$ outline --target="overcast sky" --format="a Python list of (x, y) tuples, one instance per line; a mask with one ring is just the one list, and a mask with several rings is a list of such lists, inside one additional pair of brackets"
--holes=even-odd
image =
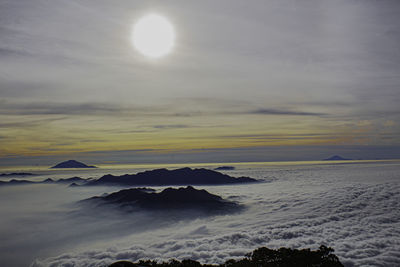
[[(320, 156), (328, 150), (339, 153), (351, 150), (353, 157), (400, 157), (400, 18), (400, 2), (396, 0), (345, 0), (193, 1), (73, 0), (0, 0), (0, 157), (5, 165), (25, 158), (45, 160), (86, 154), (105, 161), (129, 162), (135, 154), (135, 161), (157, 161), (161, 155), (170, 155), (207, 151), (193, 160), (205, 162), (217, 149), (221, 155), (218, 160), (302, 160)], [(133, 24), (141, 17), (150, 13), (156, 13), (168, 18), (176, 32), (175, 45), (171, 53), (159, 59), (148, 59), (132, 47), (131, 36)], [(309, 154), (310, 149), (319, 153)]]

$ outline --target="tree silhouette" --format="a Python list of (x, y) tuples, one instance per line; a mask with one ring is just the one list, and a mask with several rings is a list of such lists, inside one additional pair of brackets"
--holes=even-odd
[(172, 259), (167, 262), (158, 263), (155, 261), (148, 260), (144, 261), (142, 260), (137, 263), (134, 263), (126, 261), (121, 261), (113, 263), (109, 267), (159, 267), (294, 267), (343, 267), (337, 256), (333, 254), (334, 250), (332, 248), (321, 245), (318, 250), (313, 251), (309, 249), (292, 249), (283, 247), (276, 250), (263, 247), (259, 248), (248, 254), (243, 258), (239, 260), (231, 259), (222, 264), (218, 265), (202, 264), (196, 261), (188, 259), (181, 261)]

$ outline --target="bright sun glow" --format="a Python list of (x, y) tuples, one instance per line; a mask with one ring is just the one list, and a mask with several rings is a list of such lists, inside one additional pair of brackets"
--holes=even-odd
[(146, 56), (156, 58), (166, 55), (170, 52), (174, 44), (175, 35), (174, 30), (171, 24), (168, 20), (161, 16), (155, 14), (151, 14), (141, 18), (134, 26), (133, 30), (132, 39), (134, 47), (140, 52)]

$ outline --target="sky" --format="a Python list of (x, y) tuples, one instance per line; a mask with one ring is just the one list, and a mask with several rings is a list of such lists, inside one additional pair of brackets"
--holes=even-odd
[[(345, 157), (372, 159), (379, 158), (400, 158), (400, 19), (400, 2), (395, 0), (317, 0), (251, 1), (217, 1), (51, 0), (0, 0), (0, 165), (50, 164), (57, 160), (73, 158), (86, 160), (90, 163), (180, 162), (294, 160), (316, 160), (339, 154)], [(157, 59), (145, 57), (134, 48), (131, 39), (133, 26), (141, 17), (152, 13), (162, 15), (172, 23), (176, 36), (172, 53)]]

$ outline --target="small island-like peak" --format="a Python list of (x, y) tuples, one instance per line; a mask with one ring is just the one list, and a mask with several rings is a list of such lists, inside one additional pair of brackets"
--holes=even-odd
[(214, 169), (215, 170), (235, 170), (235, 167), (233, 166), (221, 166)]
[(203, 189), (200, 190), (188, 185), (187, 187), (173, 188), (170, 187), (158, 192), (151, 188), (135, 188), (125, 189), (109, 194), (102, 196), (96, 196), (79, 202), (82, 203), (92, 203), (97, 205), (106, 204), (111, 204), (122, 207), (134, 207), (138, 209), (153, 210), (178, 210), (191, 209), (202, 210), (207, 213), (221, 213), (232, 212), (233, 210), (238, 211), (243, 207), (237, 203), (224, 199), (217, 195), (212, 194)]
[(95, 166), (90, 166), (85, 164), (81, 162), (79, 162), (75, 160), (69, 160), (60, 163), (50, 168), (98, 168)]
[(338, 155), (335, 155), (329, 158), (323, 160), (327, 160), (338, 161), (341, 160), (350, 160), (352, 159), (344, 158)]

